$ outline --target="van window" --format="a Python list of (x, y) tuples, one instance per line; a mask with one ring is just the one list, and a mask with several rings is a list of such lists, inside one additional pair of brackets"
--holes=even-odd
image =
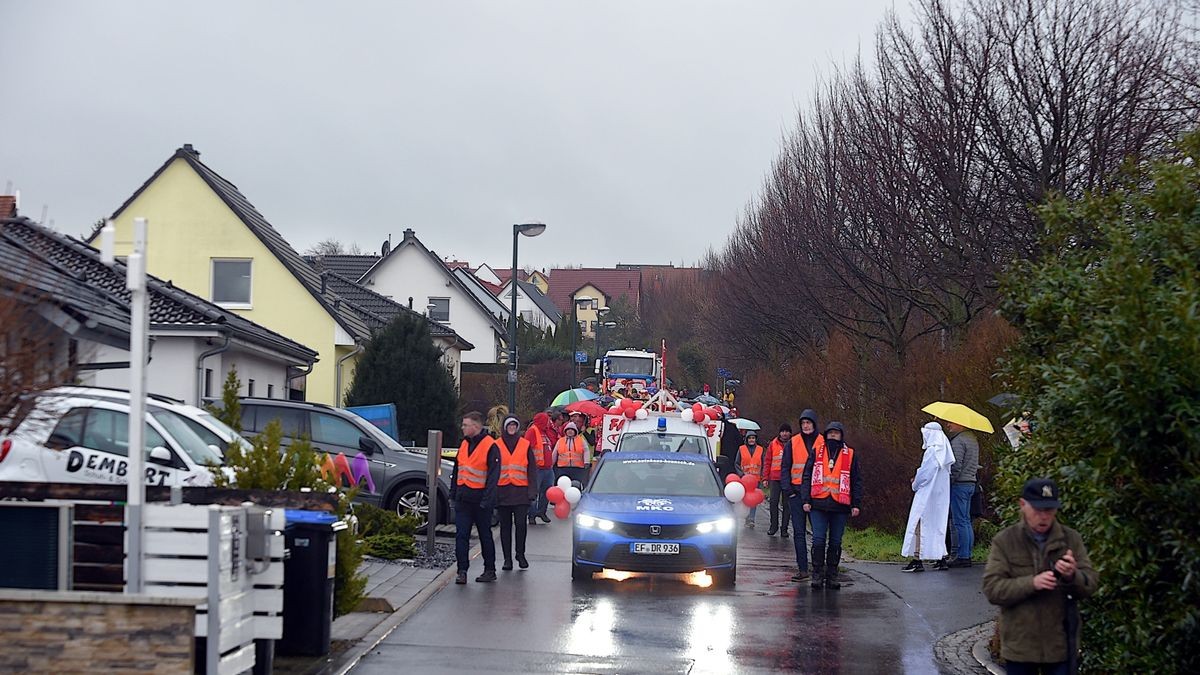
[(256, 408), (254, 432), (261, 433), (270, 421), (276, 419), (280, 420), (283, 436), (287, 438), (297, 438), (307, 433), (306, 424), (306, 411), (302, 409), (268, 406), (252, 406)]
[(81, 445), (85, 417), (87, 412), (87, 408), (76, 408), (71, 410), (62, 417), (50, 435), (47, 445), (56, 448), (63, 449)]
[(351, 448), (358, 448), (360, 439), (365, 435), (355, 425), (346, 420), (330, 414), (313, 412), (310, 417), (312, 432), (312, 442), (321, 443)]
[[(127, 413), (99, 408), (93, 408), (87, 416), (82, 438), (82, 446), (121, 456), (128, 456), (128, 417)], [(144, 432), (144, 452), (148, 452), (156, 446), (169, 447), (164, 438), (147, 423)]]

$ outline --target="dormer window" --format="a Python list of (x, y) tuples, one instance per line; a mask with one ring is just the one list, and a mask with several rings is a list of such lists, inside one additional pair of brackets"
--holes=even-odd
[(213, 302), (226, 308), (241, 309), (250, 309), (252, 298), (252, 259), (219, 259), (213, 258), (212, 263), (212, 273), (211, 296)]

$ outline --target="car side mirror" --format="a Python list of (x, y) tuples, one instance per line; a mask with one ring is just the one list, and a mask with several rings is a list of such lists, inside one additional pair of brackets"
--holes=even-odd
[(218, 445), (212, 444), (208, 444), (208, 448), (218, 455), (223, 456), (224, 452)]
[(150, 451), (149, 456), (149, 461), (159, 464), (163, 464), (170, 465), (172, 458), (172, 454), (168, 449), (162, 446), (157, 446)]
[(380, 444), (375, 439), (365, 436), (361, 436), (359, 442), (359, 449), (368, 454), (372, 454), (381, 450)]

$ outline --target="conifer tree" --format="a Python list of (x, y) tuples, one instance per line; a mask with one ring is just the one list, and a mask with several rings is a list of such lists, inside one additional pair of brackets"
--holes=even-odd
[(418, 315), (403, 313), (373, 335), (359, 359), (346, 401), (350, 406), (395, 403), (397, 412), (398, 438), (422, 440), (430, 429), (442, 430), (448, 440), (457, 438), (458, 399), (453, 377), (441, 360), (442, 352), (433, 342), (427, 321)]

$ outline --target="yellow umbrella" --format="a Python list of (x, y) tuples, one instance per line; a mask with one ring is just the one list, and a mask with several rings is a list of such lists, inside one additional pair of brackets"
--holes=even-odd
[(921, 409), (940, 419), (958, 424), (971, 429), (988, 433), (994, 433), (994, 428), (990, 421), (984, 416), (962, 404), (943, 402), (934, 402)]

